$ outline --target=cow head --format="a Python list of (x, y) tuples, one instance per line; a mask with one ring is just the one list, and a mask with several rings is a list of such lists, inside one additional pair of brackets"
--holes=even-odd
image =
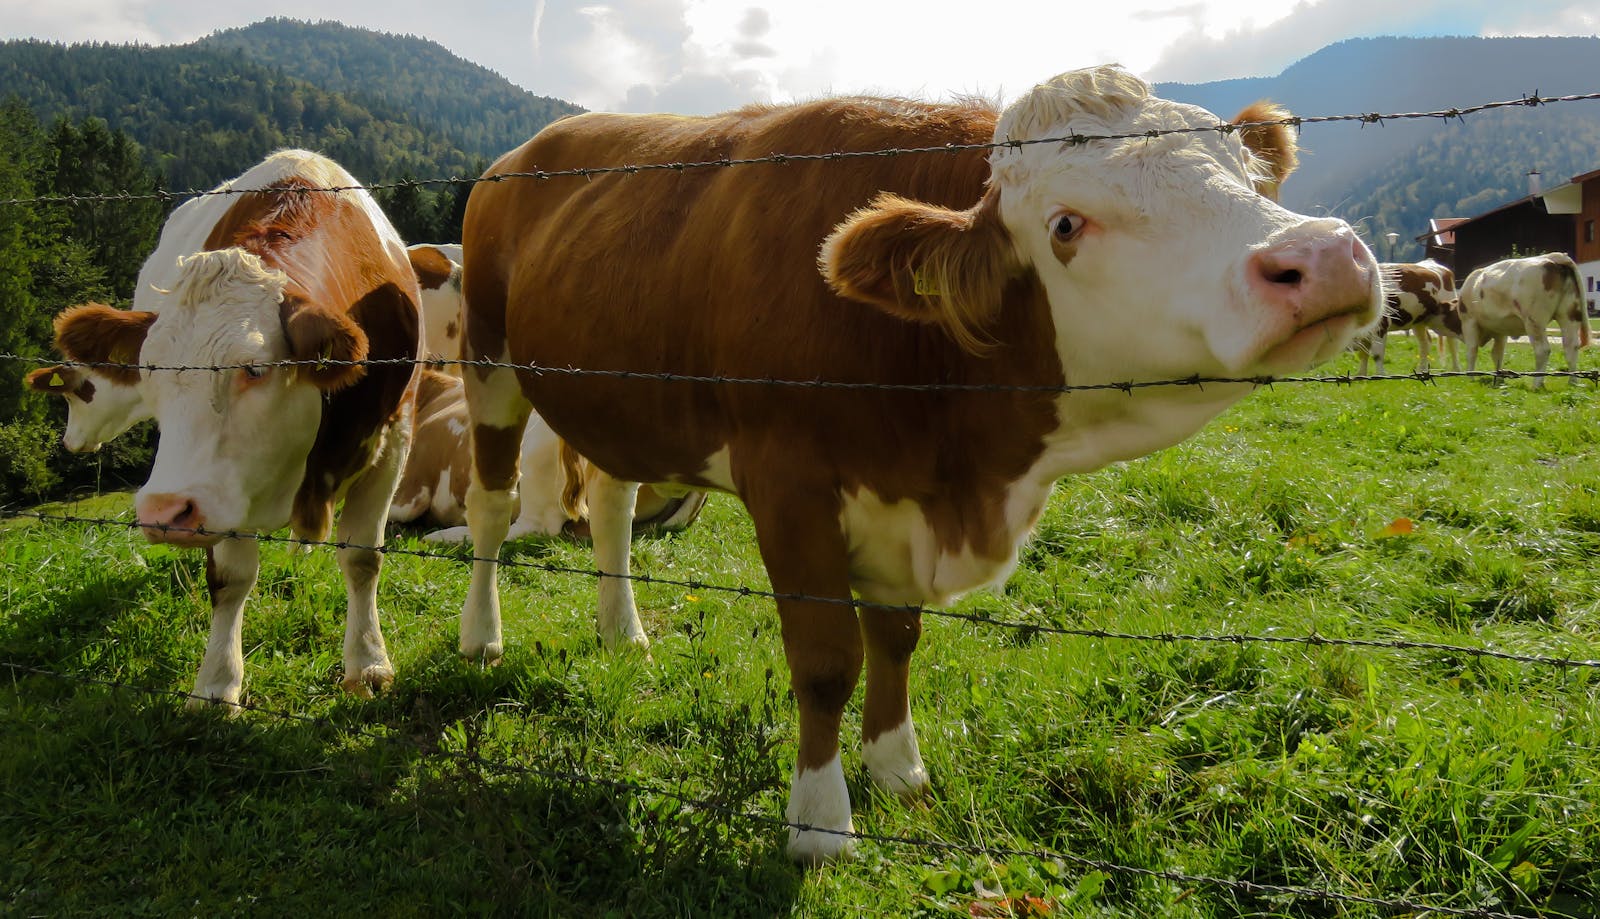
[[(1054, 321), (1057, 349), (1070, 383), (1297, 372), (1340, 353), (1354, 335), (1377, 320), (1382, 304), (1377, 261), (1345, 222), (1291, 213), (1269, 197), (1293, 165), (1294, 141), (1288, 129), (1213, 130), (1219, 119), (1198, 108), (1155, 98), (1144, 83), (1114, 66), (1066, 73), (1039, 86), (1004, 112), (996, 127), (994, 150), (988, 192), (971, 210), (955, 211), (885, 195), (838, 226), (821, 249), (821, 268), (836, 291), (908, 318), (940, 324), (967, 349), (980, 354), (993, 344), (988, 329), (1010, 291), (1043, 288)], [(1074, 135), (1134, 135), (1123, 140), (1045, 141)]]
[(140, 395), (136, 384), (115, 378), (103, 371), (92, 367), (58, 365), (34, 370), (27, 375), (26, 383), (33, 390), (61, 397), (67, 404), (67, 421), (62, 443), (67, 451), (76, 453), (97, 451), (101, 445), (125, 432), (135, 424), (152, 416)]
[[(339, 365), (366, 357), (367, 337), (349, 317), (307, 302), (281, 273), (240, 248), (201, 252), (180, 260), (178, 280), (158, 315), (146, 313), (136, 332), (111, 310), (78, 313), (67, 323), (67, 338), (85, 352), (139, 345), (140, 391), (157, 420), (161, 436), (151, 476), (136, 498), (137, 518), (151, 541), (207, 546), (219, 537), (186, 532), (272, 529), (287, 523), (321, 419), (323, 395), (359, 380), (364, 368)], [(327, 361), (331, 363), (288, 367), (259, 366), (284, 360)], [(68, 351), (75, 359), (96, 359)]]

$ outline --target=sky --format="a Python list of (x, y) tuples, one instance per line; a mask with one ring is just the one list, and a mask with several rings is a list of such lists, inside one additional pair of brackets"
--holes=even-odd
[(1382, 35), (1427, 36), (1600, 35), (1600, 4), (1590, 0), (1156, 0), (982, 0), (546, 0), (456, 0), (446, 3), (411, 0), (251, 0), (0, 0), (0, 38), (181, 44), (215, 31), (274, 16), (323, 20), (428, 38), (532, 91), (600, 110), (711, 113), (750, 103), (865, 92), (935, 99), (977, 94), (1003, 103), (1057, 72), (1113, 61), (1152, 81), (1204, 82), (1246, 76), (1273, 76), (1298, 59), (1340, 39)]

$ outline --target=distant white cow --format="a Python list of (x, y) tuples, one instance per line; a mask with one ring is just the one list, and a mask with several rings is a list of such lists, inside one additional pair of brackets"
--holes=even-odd
[[(407, 247), (407, 253), (421, 290), (425, 348), (429, 359), (444, 361), (458, 360), (461, 355), (461, 278), (463, 259), (462, 247), (458, 244), (419, 243)], [(458, 377), (458, 365), (446, 365), (439, 368)]]
[[(1467, 351), (1467, 370), (1475, 369), (1477, 349), (1485, 340), (1492, 341), (1495, 370), (1502, 370), (1506, 338), (1527, 335), (1533, 346), (1536, 372), (1542, 373), (1547, 370), (1550, 348), (1546, 330), (1552, 321), (1558, 324), (1569, 371), (1577, 369), (1578, 347), (1589, 345), (1590, 333), (1581, 284), (1574, 261), (1563, 253), (1502, 260), (1471, 272), (1461, 287), (1462, 335)], [(1543, 377), (1534, 377), (1533, 388), (1543, 387)]]

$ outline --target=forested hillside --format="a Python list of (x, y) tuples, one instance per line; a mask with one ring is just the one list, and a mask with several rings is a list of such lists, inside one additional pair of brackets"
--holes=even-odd
[[(1548, 186), (1600, 166), (1600, 149), (1592, 141), (1600, 126), (1600, 100), (1481, 113), (1460, 120), (1388, 120), (1378, 124), (1339, 123), (1306, 125), (1299, 138), (1305, 150), (1300, 171), (1283, 187), (1285, 205), (1308, 213), (1329, 213), (1364, 223), (1372, 239), (1394, 230), (1407, 242), (1426, 231), (1428, 217), (1473, 215), (1526, 195), (1526, 173), (1540, 169)], [(1156, 86), (1162, 96), (1197, 103), (1226, 118), (1256, 98), (1271, 98), (1306, 116), (1433, 111), (1522, 98), (1536, 92), (1545, 97), (1600, 91), (1600, 38), (1402, 38), (1390, 37), (1339, 42), (1298, 61), (1277, 77)], [(1415, 246), (1397, 255), (1421, 257)]]
[(219, 32), (198, 41), (194, 47), (233, 52), (278, 69), (288, 75), (371, 106), (405, 112), (418, 123), (438, 130), (467, 153), (490, 160), (518, 145), (555, 119), (583, 111), (573, 104), (527, 92), (489, 70), (458, 57), (434, 42), (412, 36), (396, 36), (329, 22), (310, 23), (276, 17), (242, 28)]

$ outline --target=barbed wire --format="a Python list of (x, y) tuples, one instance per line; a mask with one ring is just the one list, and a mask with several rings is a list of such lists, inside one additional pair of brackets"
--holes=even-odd
[(1421, 370), (1406, 374), (1363, 375), (1339, 374), (1284, 376), (1259, 375), (1235, 377), (1194, 375), (1162, 380), (1132, 380), (1096, 383), (1028, 384), (933, 382), (914, 383), (749, 377), (673, 372), (586, 368), (477, 359), (381, 358), (354, 360), (324, 359), (298, 359), (201, 365), (176, 365), (106, 361), (80, 361), (0, 352), (0, 361), (101, 370), (106, 369), (163, 372), (258, 370), (278, 368), (377, 367), (411, 365), (513, 370), (533, 374), (695, 384), (763, 386), (798, 389), (976, 393), (1067, 394), (1076, 392), (1119, 391), (1130, 394), (1136, 390), (1167, 387), (1203, 387), (1209, 385), (1242, 385), (1269, 387), (1280, 384), (1324, 384), (1346, 386), (1363, 383), (1409, 381), (1426, 383), (1455, 379), (1561, 379), (1582, 380), (1600, 384), (1600, 370), (1532, 371), (1502, 370), (1442, 371)]
[(608, 175), (767, 165), (943, 153), (949, 154), (1046, 144), (1081, 146), (1094, 142), (1152, 139), (1171, 135), (1213, 133), (1227, 135), (1250, 128), (1284, 126), (1299, 130), (1306, 125), (1349, 122), (1380, 126), (1389, 121), (1432, 119), (1449, 121), (1492, 110), (1600, 100), (1600, 92), (1546, 97), (1535, 91), (1520, 98), (1420, 112), (1369, 113), (1317, 116), (1288, 116), (1277, 119), (1105, 134), (1076, 133), (1033, 139), (1003, 139), (989, 142), (818, 153), (774, 153), (762, 156), (691, 161), (661, 162), (496, 173), (475, 177), (457, 176), (314, 188), (236, 188), (226, 185), (212, 189), (192, 189), (177, 192), (162, 190), (145, 193), (127, 192), (87, 195), (61, 195), (0, 199), (0, 206), (151, 201), (169, 203), (204, 197), (264, 193), (290, 193), (297, 194), (418, 189), (438, 185), (465, 185), (521, 179), (548, 180), (566, 177), (591, 178)]
[(18, 662), (0, 661), (0, 670), (150, 696), (200, 701), (276, 719), (344, 732), (375, 743), (405, 743), (424, 757), (444, 758), (504, 776), (532, 778), (563, 785), (591, 787), (668, 799), (682, 807), (772, 829), (816, 833), (857, 841), (997, 859), (1020, 857), (1065, 864), (1087, 871), (1170, 882), (1193, 887), (1209, 887), (1257, 897), (1295, 898), (1368, 906), (1416, 914), (1461, 917), (1465, 919), (1532, 919), (1536, 917), (1480, 907), (1450, 907), (1407, 898), (1387, 898), (1308, 886), (1269, 883), (1129, 865), (1049, 849), (994, 846), (953, 842), (929, 837), (835, 829), (744, 810), (720, 800), (695, 796), (641, 780), (601, 776), (573, 769), (559, 769), (485, 758), (473, 749), (454, 751), (410, 741), (392, 734), (380, 734), (361, 725), (243, 702), (214, 699), (185, 691), (120, 680), (65, 673)]
[[(877, 602), (850, 597), (835, 597), (776, 591), (755, 587), (633, 573), (625, 574), (584, 567), (466, 553), (359, 544), (340, 540), (313, 540), (243, 531), (161, 525), (147, 528), (168, 533), (255, 541), (259, 543), (370, 551), (386, 555), (453, 561), (459, 563), (492, 562), (506, 567), (590, 578), (623, 580), (645, 585), (724, 594), (747, 598), (846, 606), (860, 610), (918, 614), (1029, 634), (1150, 643), (1262, 644), (1283, 646), (1338, 647), (1388, 651), (1423, 651), (1563, 669), (1600, 669), (1600, 659), (1531, 654), (1439, 642), (1403, 639), (1370, 639), (1317, 635), (1196, 634), (1176, 632), (1140, 633), (999, 618), (992, 615)], [(134, 520), (13, 510), (5, 515), (43, 522), (127, 529), (147, 529)]]

